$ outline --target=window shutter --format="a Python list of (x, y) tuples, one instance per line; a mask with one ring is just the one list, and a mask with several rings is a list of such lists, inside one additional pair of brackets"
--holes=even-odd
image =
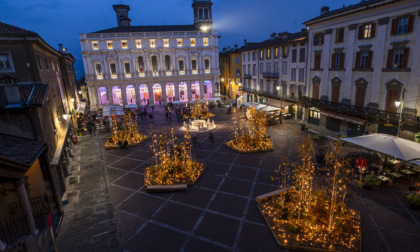
[(344, 28), (342, 28), (341, 30), (340, 28), (339, 41), (339, 42), (343, 42), (344, 40)]
[(316, 35), (318, 34), (314, 34), (313, 37), (313, 45), (316, 45)]
[(334, 69), (335, 68), (335, 64), (336, 54), (334, 54), (336, 53), (332, 54), (331, 69)]
[(344, 69), (344, 65), (345, 53), (341, 53), (340, 62), (340, 69)]
[(371, 27), (371, 38), (374, 38), (375, 36), (376, 27), (376, 23), (373, 23)]
[(321, 35), (320, 44), (323, 45), (324, 43), (324, 33), (321, 33)]
[(402, 61), (401, 67), (402, 69), (406, 69), (408, 64), (408, 60), (409, 56), (410, 48), (405, 48), (404, 51)]
[(363, 32), (364, 28), (363, 30), (364, 25), (360, 25), (359, 28), (358, 35), (358, 39), (363, 39)]
[(393, 53), (394, 50), (393, 49), (389, 49), (388, 53), (387, 64), (387, 69), (392, 69), (392, 65)]
[(356, 54), (355, 69), (359, 69), (360, 67), (360, 58), (361, 52), (357, 52)]
[(374, 51), (369, 51), (368, 55), (367, 64), (367, 69), (371, 69), (372, 68), (373, 52)]
[(397, 19), (393, 19), (392, 22), (391, 31), (391, 35), (395, 35), (397, 30)]
[(410, 15), (408, 19), (408, 22), (407, 33), (411, 33), (413, 30), (414, 21), (415, 17), (414, 15)]

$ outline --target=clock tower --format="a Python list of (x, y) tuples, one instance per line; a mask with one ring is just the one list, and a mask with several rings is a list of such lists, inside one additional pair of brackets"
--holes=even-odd
[(213, 22), (212, 21), (212, 4), (213, 4), (211, 0), (193, 0), (193, 4), (192, 5), (194, 13), (194, 25), (198, 28), (204, 29), (202, 28), (206, 26), (205, 30), (211, 30)]

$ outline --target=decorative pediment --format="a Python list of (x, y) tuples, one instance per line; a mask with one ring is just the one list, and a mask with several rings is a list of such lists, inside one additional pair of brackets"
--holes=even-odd
[(312, 82), (315, 83), (320, 83), (321, 79), (317, 76), (316, 75), (313, 79), (312, 77)]
[(404, 85), (401, 82), (395, 79), (392, 79), (392, 80), (386, 83), (386, 85), (388, 88), (393, 87), (400, 88)]
[(107, 54), (105, 57), (106, 61), (112, 60), (116, 60), (116, 55), (112, 53), (111, 54)]
[(336, 77), (335, 77), (331, 80), (331, 84), (334, 85), (341, 85), (342, 81), (340, 78)]
[(355, 81), (356, 86), (367, 86), (368, 84), (367, 80), (366, 80), (363, 78), (359, 78), (359, 79)]

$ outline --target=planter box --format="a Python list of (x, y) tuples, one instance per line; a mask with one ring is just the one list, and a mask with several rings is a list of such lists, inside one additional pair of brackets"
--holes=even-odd
[[(120, 147), (116, 144), (117, 145), (113, 144), (112, 145), (110, 144), (105, 144), (104, 147), (106, 149), (119, 149)], [(132, 145), (128, 145), (127, 148), (133, 147), (138, 145), (149, 139), (149, 137), (146, 137), (140, 142)]]
[(224, 144), (224, 146), (225, 146), (230, 149), (236, 152), (241, 154), (252, 153), (270, 152), (273, 152), (274, 150), (274, 148), (269, 149), (265, 150), (261, 150), (249, 151), (240, 151), (233, 148), (228, 145), (226, 141)]

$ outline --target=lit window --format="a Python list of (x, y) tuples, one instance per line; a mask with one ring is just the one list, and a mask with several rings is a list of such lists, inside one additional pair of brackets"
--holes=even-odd
[(136, 48), (142, 48), (141, 40), (136, 40)]
[(107, 49), (111, 50), (112, 48), (113, 50), (113, 42), (111, 41), (107, 41)]
[(169, 39), (163, 39), (164, 47), (167, 47), (165, 48), (169, 47)]
[(394, 50), (393, 61), (392, 68), (395, 69), (401, 69), (402, 67), (402, 62), (404, 54), (404, 49), (396, 49)]
[(121, 45), (123, 49), (127, 49), (128, 48), (128, 44), (126, 40), (122, 40), (124, 41), (121, 41)]
[(203, 44), (204, 46), (208, 46), (209, 44), (209, 39), (207, 38), (203, 38)]
[(96, 41), (92, 42), (92, 46), (93, 50), (98, 50), (99, 48), (98, 43), (99, 42)]
[[(1, 53), (0, 56), (0, 71), (11, 71), (12, 69), (11, 63), (11, 59), (9, 55), (10, 54), (5, 53)], [(48, 70), (48, 67), (47, 68)]]
[(191, 38), (190, 41), (190, 45), (191, 47), (195, 47), (196, 45), (196, 39), (195, 38)]
[(262, 61), (264, 53), (263, 50), (260, 50), (260, 58)]
[(363, 32), (363, 38), (371, 38), (372, 36), (372, 24), (366, 24), (368, 25), (364, 25)]
[(271, 57), (271, 48), (267, 48), (266, 53), (267, 60), (268, 59), (272, 58)]
[(150, 39), (152, 40), (149, 40), (150, 44), (150, 48), (155, 48), (156, 46), (155, 40), (154, 39)]
[(183, 40), (181, 39), (177, 39), (177, 47), (182, 47), (183, 45)]
[(278, 54), (279, 48), (277, 47), (275, 47), (275, 53), (274, 57), (277, 58), (278, 58)]
[(51, 62), (53, 71), (55, 71), (55, 67), (54, 62)]

